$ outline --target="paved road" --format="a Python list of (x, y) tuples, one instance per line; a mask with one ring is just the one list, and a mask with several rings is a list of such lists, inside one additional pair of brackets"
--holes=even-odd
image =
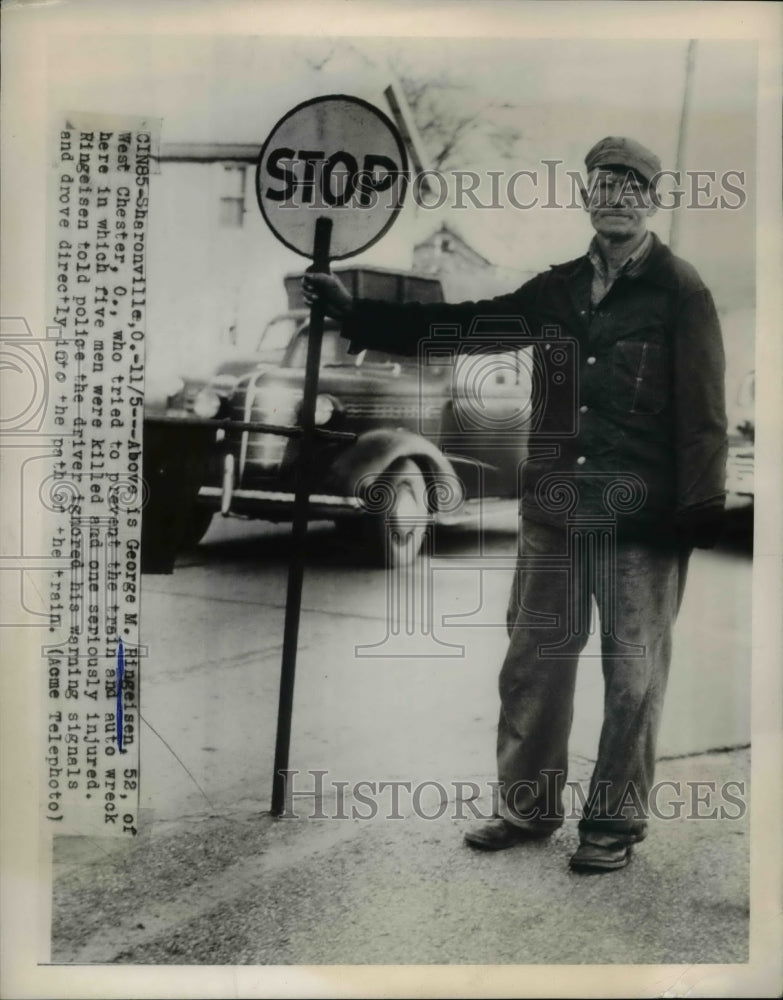
[[(650, 964), (647, 996), (688, 995), (673, 972), (667, 979), (655, 964), (695, 965), (701, 995), (750, 995), (709, 991), (707, 963), (748, 962), (748, 817), (730, 821), (652, 821), (650, 834), (626, 870), (595, 878), (570, 874), (566, 862), (577, 843), (576, 820), (571, 820), (550, 840), (488, 855), (462, 845), (462, 825), (449, 811), (436, 821), (409, 817), (402, 821), (277, 820), (251, 813), (179, 823), (141, 835), (131, 845), (99, 845), (62, 837), (57, 849), (53, 959), (76, 963), (205, 964)], [(747, 750), (667, 762), (664, 775), (673, 782), (747, 780)], [(587, 778), (587, 770), (576, 762), (577, 777)]]
[[(382, 571), (366, 568), (325, 524), (312, 529), (303, 599), (291, 767), (328, 769), (338, 780), (492, 777), (497, 704), (496, 673), (507, 641), (503, 621), (516, 541), (513, 529), (485, 534), (482, 546), (470, 532), (453, 532), (437, 539), (432, 577), (431, 634), (423, 635), (421, 606), (400, 609), (400, 636), (388, 635), (389, 608), (399, 606), (393, 580)], [(149, 659), (143, 666), (143, 716), (168, 745), (147, 729), (143, 735), (144, 805), (158, 819), (267, 804), (273, 752), (288, 553), (287, 528), (217, 520), (202, 546), (178, 564), (172, 576), (144, 579), (142, 618)], [(749, 743), (751, 559), (742, 551), (695, 552), (678, 631), (659, 748), (662, 756), (675, 756)], [(593, 759), (603, 704), (597, 636), (589, 644), (580, 669), (571, 747), (576, 756)]]
[[(747, 961), (748, 815), (721, 821), (659, 820), (628, 870), (595, 880), (569, 875), (566, 862), (576, 843), (576, 813), (552, 840), (491, 857), (471, 851), (460, 842), (465, 817), (490, 810), (497, 703), (496, 672), (506, 642), (502, 623), (515, 546), (513, 522), (479, 540), (468, 531), (437, 538), (432, 593), (423, 599), (420, 579), (406, 611), (403, 587), (400, 637), (389, 630), (389, 609), (401, 604), (385, 573), (363, 566), (326, 525), (312, 528), (305, 584), (290, 765), (301, 772), (295, 809), (305, 822), (270, 819), (269, 806), (288, 549), (287, 528), (218, 522), (198, 550), (180, 561), (172, 576), (144, 578), (142, 618), (149, 655), (142, 667), (142, 833), (133, 844), (65, 838), (55, 849), (54, 959), (81, 962), (202, 963), (588, 963), (739, 962)], [(748, 750), (704, 752), (748, 743), (750, 557), (729, 549), (695, 554), (678, 632), (658, 776), (680, 784), (687, 799), (690, 780), (748, 782)], [(600, 662), (588, 654), (580, 670), (572, 743), (571, 776), (576, 782), (589, 778), (601, 714)], [(356, 784), (360, 781), (408, 783), (422, 794), (417, 804), (401, 783), (396, 807), (390, 793), (373, 795), (379, 816), (358, 799)], [(308, 770), (325, 772), (320, 795)]]

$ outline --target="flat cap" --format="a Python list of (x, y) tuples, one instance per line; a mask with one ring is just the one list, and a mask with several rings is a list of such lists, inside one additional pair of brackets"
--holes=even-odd
[(598, 167), (619, 166), (634, 170), (649, 183), (661, 172), (661, 162), (657, 155), (635, 140), (624, 137), (606, 137), (595, 144), (586, 155), (585, 162), (588, 171)]

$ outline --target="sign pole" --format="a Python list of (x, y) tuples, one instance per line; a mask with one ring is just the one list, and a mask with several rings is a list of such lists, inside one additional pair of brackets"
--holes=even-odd
[[(408, 162), (403, 140), (389, 118), (365, 100), (344, 94), (331, 94), (302, 102), (278, 120), (259, 152), (255, 180), (259, 208), (269, 228), (285, 246), (312, 261), (311, 271), (328, 272), (330, 259), (340, 260), (362, 253), (385, 234), (403, 206), (407, 182)], [(291, 559), (289, 564), (271, 807), (272, 816), (283, 815), (288, 801), (288, 765), (310, 490), (313, 486), (312, 464), (317, 437), (345, 440), (346, 434), (315, 427), (315, 412), (325, 311), (317, 300), (312, 306), (300, 424), (300, 448), (296, 471)], [(259, 432), (286, 433), (284, 428), (267, 428)], [(383, 199), (377, 195), (388, 190), (390, 194)]]
[[(302, 434), (298, 459), (293, 520), (291, 557), (289, 567), (280, 684), (271, 809), (272, 816), (280, 816), (284, 811), (287, 797), (288, 769), (293, 701), (308, 516), (311, 457), (315, 424), (315, 411), (324, 321), (324, 307), (319, 301), (311, 305), (303, 401), (300, 416)], [(315, 226), (312, 271), (328, 272), (332, 222), (328, 217), (318, 217)]]

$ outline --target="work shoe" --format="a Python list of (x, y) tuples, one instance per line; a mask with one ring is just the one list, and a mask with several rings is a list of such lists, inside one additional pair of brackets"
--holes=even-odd
[(548, 836), (551, 831), (532, 831), (515, 825), (500, 817), (494, 817), (464, 833), (464, 840), (469, 846), (485, 850), (503, 850), (524, 842)]
[(610, 846), (601, 846), (589, 843), (582, 843), (571, 858), (569, 863), (572, 870), (587, 874), (598, 874), (623, 868), (629, 863), (632, 851), (632, 844), (617, 843)]

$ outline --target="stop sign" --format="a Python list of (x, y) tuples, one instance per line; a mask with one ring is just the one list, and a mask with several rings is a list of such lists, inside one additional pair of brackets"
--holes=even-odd
[(320, 217), (332, 220), (330, 259), (338, 260), (358, 254), (378, 240), (392, 224), (402, 206), (406, 190), (408, 165), (404, 145), (398, 131), (385, 114), (364, 100), (346, 95), (330, 95), (309, 100), (293, 108), (277, 123), (261, 149), (256, 169), (256, 192), (261, 213), (276, 236), (293, 251), (307, 257), (313, 257), (316, 220)]

